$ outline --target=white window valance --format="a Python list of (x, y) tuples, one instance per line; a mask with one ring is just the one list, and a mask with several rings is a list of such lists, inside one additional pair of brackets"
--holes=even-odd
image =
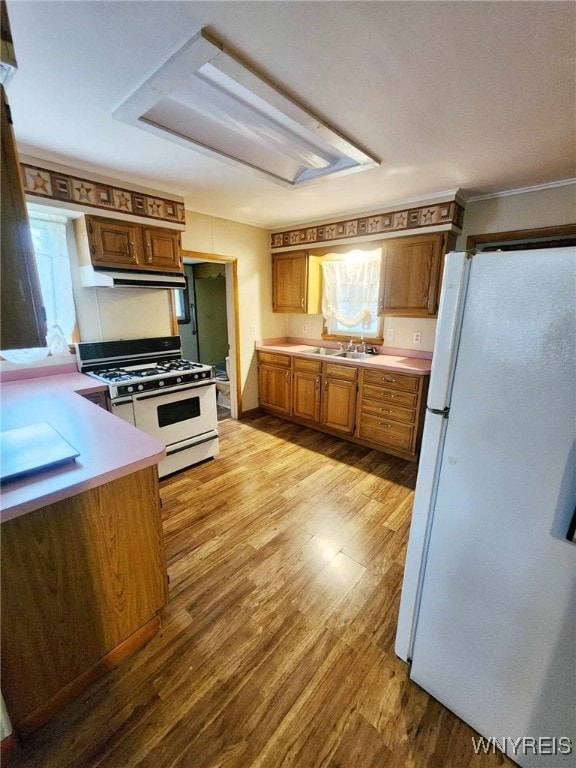
[(323, 288), (322, 297), (322, 311), (326, 324), (327, 331), (332, 334), (344, 334), (348, 332), (358, 335), (370, 336), (376, 334), (378, 324), (377, 309), (380, 269), (380, 248), (373, 251), (358, 251), (352, 252), (341, 258), (325, 258), (322, 262)]

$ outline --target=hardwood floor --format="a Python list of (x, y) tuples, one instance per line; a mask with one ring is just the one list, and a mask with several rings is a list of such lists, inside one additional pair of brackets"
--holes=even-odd
[(473, 755), (472, 730), (408, 679), (406, 666), (395, 657), (393, 647), (416, 465), (265, 415), (242, 422), (221, 422), (221, 456), (161, 482), (171, 598), (162, 614), (163, 628), (144, 649), (106, 676), (26, 743), (13, 765), (48, 768), (358, 768), (485, 768), (513, 764), (499, 754)]

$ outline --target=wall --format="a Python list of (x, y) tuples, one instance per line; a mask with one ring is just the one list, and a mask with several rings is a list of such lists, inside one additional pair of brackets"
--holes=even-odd
[(237, 259), (239, 291), (238, 295), (240, 375), (243, 412), (258, 407), (257, 373), (254, 344), (257, 339), (283, 337), (287, 335), (287, 316), (272, 313), (272, 277), (269, 234), (267, 230), (193, 212), (186, 211), (186, 230), (182, 234), (182, 246), (184, 251), (195, 251)]
[(576, 182), (559, 186), (528, 190), (469, 202), (466, 207), (462, 234), (457, 241), (456, 249), (465, 249), (467, 237), (471, 235), (564, 225), (576, 223)]
[[(384, 330), (384, 345), (391, 354), (395, 354), (394, 350), (412, 350), (426, 352), (433, 350), (436, 324), (435, 319), (385, 317)], [(295, 338), (303, 338), (320, 341), (322, 337), (323, 320), (322, 315), (288, 315), (288, 336)], [(415, 332), (421, 332), (421, 343), (414, 343), (413, 337)], [(305, 324), (308, 330), (302, 329)], [(392, 338), (389, 337), (392, 331)]]

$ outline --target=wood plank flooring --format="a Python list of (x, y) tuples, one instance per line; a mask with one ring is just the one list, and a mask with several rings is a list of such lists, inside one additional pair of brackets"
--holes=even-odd
[(109, 674), (29, 740), (13, 764), (19, 768), (440, 768), (487, 768), (514, 764), (499, 754), (473, 755), (472, 730), (408, 679), (406, 666), (396, 658), (393, 647), (416, 465), (264, 415), (241, 422), (221, 422), (221, 456), (161, 482), (171, 599), (162, 614), (163, 630), (140, 652)]

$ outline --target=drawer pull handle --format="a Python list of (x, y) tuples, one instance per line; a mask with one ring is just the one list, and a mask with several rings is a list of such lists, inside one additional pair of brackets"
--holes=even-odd
[(380, 426), (388, 428), (391, 428), (392, 426), (392, 425), (388, 423), (380, 422)]
[(383, 380), (388, 382), (395, 383), (396, 383), (396, 379), (388, 376), (383, 376)]

